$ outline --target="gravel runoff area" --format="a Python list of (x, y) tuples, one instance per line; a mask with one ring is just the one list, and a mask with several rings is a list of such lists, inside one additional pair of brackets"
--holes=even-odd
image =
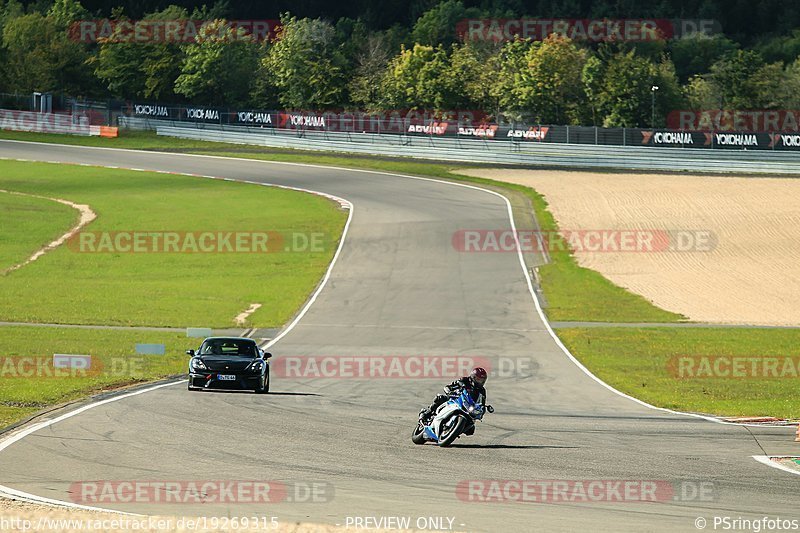
[[(661, 308), (685, 315), (692, 321), (715, 323), (795, 326), (800, 325), (800, 179), (721, 177), (675, 174), (631, 174), (508, 169), (472, 169), (457, 171), (462, 174), (530, 186), (544, 196), (561, 229), (573, 233), (578, 242), (589, 245), (574, 252), (580, 265), (595, 270), (616, 284), (643, 296)], [(624, 252), (613, 251), (613, 245), (602, 251), (590, 251), (592, 242), (584, 230), (598, 230), (613, 241), (612, 231), (627, 230), (668, 243), (667, 249), (651, 252), (646, 249)]]

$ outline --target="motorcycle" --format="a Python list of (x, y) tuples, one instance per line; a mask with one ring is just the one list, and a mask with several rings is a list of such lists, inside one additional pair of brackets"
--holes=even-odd
[(461, 393), (452, 397), (445, 403), (441, 405), (430, 419), (426, 420), (421, 417), (412, 435), (412, 442), (419, 445), (429, 442), (435, 442), (441, 447), (448, 447), (462, 434), (472, 435), (475, 430), (475, 422), (482, 419), (486, 411), (493, 414), (494, 410), (491, 405), (483, 406), (483, 396), (475, 400), (465, 388)]

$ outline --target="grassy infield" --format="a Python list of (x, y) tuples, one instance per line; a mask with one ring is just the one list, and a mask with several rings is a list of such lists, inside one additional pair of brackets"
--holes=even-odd
[[(307, 296), (332, 256), (332, 243), (323, 254), (230, 254), (217, 263), (219, 255), (79, 254), (64, 248), (54, 252), (47, 259), (0, 280), (0, 320), (187, 326), (227, 326), (229, 319), (252, 302), (270, 302), (252, 317), (252, 323), (264, 327), (282, 325)], [(100, 216), (91, 229), (190, 229), (275, 228), (316, 231), (338, 236), (345, 216), (320, 198), (246, 185), (141, 173), (59, 166), (57, 176), (43, 172), (44, 165), (4, 163), (0, 175), (0, 188), (61, 197), (91, 205)], [(571, 351), (602, 379), (619, 389), (653, 404), (671, 408), (729, 415), (800, 416), (793, 379), (676, 379), (668, 370), (670, 357), (681, 355), (800, 355), (800, 330), (637, 328), (564, 328), (557, 332)], [(131, 356), (134, 342), (166, 343), (168, 356), (145, 359), (143, 365), (85, 378), (47, 380), (3, 379), (0, 391), (0, 427), (44, 407), (111, 385), (173, 374), (183, 369), (186, 338), (176, 334), (15, 327), (0, 329), (5, 355), (24, 356), (87, 352), (113, 366), (113, 356)], [(657, 308), (642, 298), (613, 285), (596, 272), (579, 267), (568, 252), (554, 252), (551, 263), (540, 269), (551, 321), (642, 322), (676, 322), (684, 318)], [(417, 162), (269, 151), (248, 147), (156, 137), (152, 134), (128, 133), (115, 140), (0, 132), (1, 138), (140, 149), (154, 149), (363, 168), (500, 185), (492, 181), (453, 175), (447, 165)], [(69, 226), (71, 210), (58, 204), (0, 194), (0, 269), (16, 261)], [(527, 187), (501, 184), (529, 196), (544, 231), (558, 228), (541, 196)], [(249, 209), (226, 210), (225, 223), (201, 214), (224, 205), (253, 206)], [(258, 265), (271, 272), (268, 278), (258, 271)], [(280, 286), (282, 301), (275, 297)]]

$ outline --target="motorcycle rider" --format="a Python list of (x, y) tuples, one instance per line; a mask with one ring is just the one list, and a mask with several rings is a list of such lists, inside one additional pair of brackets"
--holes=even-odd
[(441, 393), (436, 396), (430, 406), (421, 410), (419, 415), (421, 420), (426, 420), (434, 414), (439, 407), (451, 397), (459, 395), (464, 389), (468, 390), (473, 399), (477, 399), (482, 395), (484, 405), (486, 402), (486, 391), (484, 386), (488, 376), (485, 368), (477, 367), (471, 371), (469, 375), (454, 381), (444, 387), (444, 394)]

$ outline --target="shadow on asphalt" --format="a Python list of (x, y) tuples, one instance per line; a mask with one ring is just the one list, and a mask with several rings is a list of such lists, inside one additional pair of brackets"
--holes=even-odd
[(482, 444), (452, 444), (450, 448), (465, 448), (488, 449), (546, 449), (550, 448), (557, 449), (576, 449), (579, 447), (573, 446), (563, 446), (541, 445), (516, 445), (494, 444), (480, 445)]
[[(250, 390), (222, 389), (203, 389), (202, 392), (209, 393), (236, 394), (246, 394), (255, 395), (254, 391)], [(270, 392), (262, 396), (268, 397), (271, 396), (323, 396), (315, 393), (291, 392)]]
[(265, 396), (323, 396), (320, 394), (313, 393), (293, 392), (270, 392)]

